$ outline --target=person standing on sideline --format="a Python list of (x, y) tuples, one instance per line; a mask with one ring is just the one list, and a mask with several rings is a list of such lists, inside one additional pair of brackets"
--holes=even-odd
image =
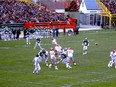
[(82, 43), (83, 49), (83, 55), (87, 54), (89, 44), (89, 40), (86, 38), (85, 38)]
[(54, 26), (52, 30), (53, 34), (53, 37), (56, 37), (56, 31)]
[(33, 62), (35, 67), (33, 71), (33, 74), (38, 74), (41, 69), (40, 64), (41, 60), (42, 61), (41, 57), (37, 54), (35, 58), (34, 56)]
[(59, 30), (58, 25), (55, 29), (56, 33), (56, 37), (60, 36), (59, 35)]
[(26, 32), (26, 44), (28, 44), (26, 45), (31, 44), (30, 39), (30, 31), (28, 29)]
[(41, 44), (41, 39), (39, 38), (37, 38), (36, 41), (34, 48), (35, 50), (37, 46), (41, 47), (39, 48), (42, 49)]
[(79, 33), (79, 26), (77, 24), (76, 29), (76, 35), (80, 34)]
[(16, 39), (19, 40), (20, 40), (20, 36), (19, 38), (20, 34), (20, 29), (17, 30)]

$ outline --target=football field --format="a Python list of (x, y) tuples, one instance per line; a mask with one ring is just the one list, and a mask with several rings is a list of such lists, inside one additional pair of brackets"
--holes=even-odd
[[(116, 31), (113, 29), (108, 29), (106, 30), (101, 30), (85, 31), (81, 31), (80, 30), (79, 35), (71, 36), (65, 36), (61, 33), (57, 39), (57, 41), (63, 48), (70, 47), (74, 50), (74, 59), (76, 60), (77, 64), (76, 66), (72, 65), (72, 69), (66, 69), (65, 65), (59, 62), (58, 66), (59, 70), (54, 70), (54, 66), (50, 69), (46, 66), (45, 65), (43, 60), (40, 64), (41, 68), (42, 68), (39, 74), (40, 75), (32, 74), (34, 68), (32, 60), (40, 50), (38, 46), (35, 50), (34, 48), (35, 42), (37, 40), (31, 40), (31, 44), (30, 45), (26, 45), (26, 41), (24, 39), (12, 41), (0, 41), (0, 87), (116, 87), (116, 70), (113, 65), (113, 67), (108, 69), (107, 65), (110, 59), (109, 56), (110, 52), (114, 49), (116, 50)], [(49, 51), (51, 47), (53, 47), (52, 43), (51, 45), (52, 39), (50, 38), (43, 38), (41, 44), (42, 47)], [(90, 43), (90, 45), (88, 49), (88, 53), (87, 55), (83, 55), (82, 46), (82, 42), (84, 38), (86, 38), (87, 37)], [(96, 46), (95, 43), (99, 43)]]

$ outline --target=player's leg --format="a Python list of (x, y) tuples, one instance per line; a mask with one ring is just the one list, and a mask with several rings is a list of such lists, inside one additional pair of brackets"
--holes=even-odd
[(108, 67), (112, 67), (112, 66), (114, 62), (111, 60), (110, 62), (109, 60)]
[(55, 58), (53, 65), (54, 63), (55, 70), (58, 70), (57, 64), (57, 60)]
[(85, 54), (87, 54), (88, 46), (87, 48), (87, 45), (85, 49), (87, 50), (85, 50)]
[(72, 61), (73, 65), (76, 65), (76, 63), (73, 57), (70, 57), (70, 58)]
[(115, 57), (114, 61), (115, 69), (116, 67), (116, 59)]
[(83, 55), (85, 55), (85, 46), (83, 46)]
[(38, 74), (40, 72), (41, 68), (39, 62), (37, 65), (37, 69), (36, 74)]
[(58, 70), (58, 68), (56, 64), (55, 66), (55, 70)]
[(49, 64), (49, 67), (50, 69), (53, 64), (55, 68), (55, 70), (59, 70), (58, 69), (56, 61), (56, 58), (52, 58), (51, 62), (52, 60), (52, 64)]
[(35, 65), (35, 67), (33, 71), (33, 74), (35, 74), (37, 70), (37, 65)]
[(40, 43), (39, 42), (38, 45), (40, 48), (41, 50), (42, 48)]
[(34, 48), (35, 50), (37, 46), (37, 42), (36, 41)]
[(49, 68), (51, 68), (53, 64), (53, 58), (51, 58), (51, 63), (49, 64)]
[(28, 44), (28, 37), (26, 37), (26, 44)]
[(62, 58), (60, 52), (56, 53), (58, 54), (57, 63), (57, 64), (61, 62), (62, 60)]
[(114, 63), (115, 65), (115, 69), (116, 67), (116, 62)]
[(84, 55), (87, 54), (87, 46), (84, 46)]
[(49, 64), (49, 68), (53, 67), (52, 66), (52, 64)]
[(70, 65), (70, 58), (68, 56), (66, 59), (66, 68), (71, 69), (72, 67)]
[(87, 54), (87, 46), (83, 46), (83, 55)]
[(61, 63), (66, 64), (67, 60), (66, 62), (66, 58), (61, 61), (63, 62)]
[(30, 39), (30, 35), (28, 38), (28, 44), (31, 44)]
[(69, 63), (68, 61), (66, 64), (66, 68), (71, 69), (72, 68)]
[(46, 65), (47, 67), (48, 65), (48, 56), (46, 56), (44, 60)]

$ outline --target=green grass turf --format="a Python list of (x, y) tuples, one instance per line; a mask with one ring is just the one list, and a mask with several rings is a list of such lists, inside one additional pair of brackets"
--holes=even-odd
[[(63, 38), (62, 34), (59, 35), (61, 36), (57, 38), (57, 41), (63, 48), (68, 47), (72, 47), (74, 50), (74, 59), (76, 60), (77, 64), (76, 66), (72, 65), (72, 69), (69, 70), (64, 67), (66, 66), (61, 63), (58, 66), (59, 70), (55, 71), (53, 67), (50, 70), (49, 68), (45, 66), (44, 62), (41, 63), (41, 68), (42, 68), (39, 74), (39, 75), (32, 74), (32, 72), (34, 68), (32, 61), (32, 60), (39, 51), (39, 47), (38, 46), (36, 50), (33, 49), (35, 42), (35, 40), (31, 40), (31, 45), (26, 45), (26, 44), (25, 40), (15, 41), (9, 41), (3, 42), (5, 41), (0, 41), (0, 87), (115, 87), (116, 85), (116, 70), (113, 66), (113, 68), (108, 68), (107, 65), (110, 59), (109, 58), (109, 54), (112, 49), (116, 49), (116, 32), (113, 28), (108, 30), (85, 31), (81, 31), (80, 30), (79, 35), (68, 37), (64, 36)], [(87, 55), (82, 55), (82, 40), (86, 37), (90, 40), (90, 44)], [(50, 47), (54, 47), (51, 43), (52, 40), (50, 38), (48, 39), (42, 39), (42, 47), (43, 47), (49, 51)], [(95, 43), (99, 43), (96, 47)]]

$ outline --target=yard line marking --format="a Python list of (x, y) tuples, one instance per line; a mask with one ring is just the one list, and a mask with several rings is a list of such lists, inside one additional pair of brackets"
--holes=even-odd
[(0, 47), (0, 49), (9, 49), (11, 47)]
[(73, 86), (74, 85), (78, 85), (87, 83), (96, 82), (107, 82), (108, 80), (106, 79), (111, 79), (116, 77), (115, 75), (115, 77), (113, 76), (108, 76), (105, 78), (97, 79), (95, 78), (91, 80), (87, 81), (89, 80), (84, 80), (80, 82), (78, 82), (72, 85)]
[(28, 81), (16, 80), (9, 79), (5, 78), (7, 79), (0, 78), (0, 80), (8, 81), (17, 82), (21, 82), (29, 84), (33, 84), (37, 85), (42, 84), (40, 85), (52, 86), (50, 87), (54, 86), (57, 87), (55, 86), (60, 87), (58, 85), (54, 84), (47, 84), (43, 82), (36, 82)]
[(62, 87), (71, 87), (73, 85), (63, 84), (65, 85), (61, 86)]

